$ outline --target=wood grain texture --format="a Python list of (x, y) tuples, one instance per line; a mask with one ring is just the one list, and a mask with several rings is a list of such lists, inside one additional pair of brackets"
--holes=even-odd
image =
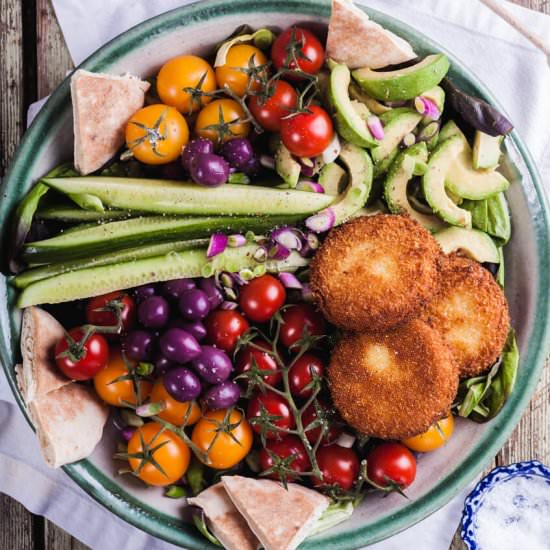
[[(35, 550), (33, 531), (33, 517), (21, 504), (5, 495), (0, 494), (0, 548), (4, 550)], [(61, 548), (58, 550), (66, 550)]]

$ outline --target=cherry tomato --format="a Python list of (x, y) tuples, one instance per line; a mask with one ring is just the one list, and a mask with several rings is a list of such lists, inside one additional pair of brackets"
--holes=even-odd
[[(121, 354), (118, 350), (110, 355), (108, 365), (94, 377), (94, 382), (95, 390), (102, 400), (111, 405), (121, 407), (127, 406), (127, 403), (137, 406), (137, 398), (134, 384), (132, 380), (126, 380), (114, 381), (121, 377), (128, 376), (133, 365), (128, 362), (128, 366)], [(141, 400), (144, 401), (150, 395), (152, 386), (151, 382), (142, 379), (139, 384), (140, 388)]]
[(309, 336), (320, 336), (327, 333), (327, 325), (325, 319), (312, 305), (303, 303), (291, 306), (283, 312), (282, 317), (284, 324), (281, 325), (280, 334), (280, 342), (289, 349), (303, 336), (305, 327)]
[(280, 281), (271, 275), (264, 275), (254, 279), (240, 289), (239, 304), (246, 316), (253, 321), (259, 323), (266, 322), (281, 308), (285, 301), (286, 297), (286, 293), (284, 288)]
[[(178, 401), (172, 398), (165, 388), (163, 381), (163, 376), (155, 381), (149, 398), (152, 403), (163, 401), (167, 407), (163, 411), (158, 414), (160, 418), (177, 426), (189, 426), (195, 424), (201, 416), (201, 409), (195, 401), (183, 402)], [(187, 417), (187, 422), (184, 421)]]
[[(298, 27), (290, 27), (277, 37), (272, 46), (271, 55), (274, 66), (278, 70), (285, 67), (292, 69), (299, 69), (304, 72), (312, 74), (317, 74), (323, 65), (325, 54), (324, 49), (320, 42), (314, 34), (308, 30)], [(292, 77), (292, 75), (285, 75), (285, 77)], [(292, 52), (296, 53), (292, 56)]]
[(134, 300), (126, 292), (116, 291), (107, 294), (91, 298), (86, 305), (86, 319), (89, 324), (100, 326), (116, 326), (118, 321), (117, 311), (120, 311), (120, 318), (122, 325), (122, 331), (126, 332), (134, 326), (136, 317), (136, 309)]
[[(298, 474), (310, 470), (310, 461), (302, 442), (296, 435), (288, 435), (278, 439), (271, 439), (266, 442), (266, 446), (260, 450), (260, 463), (262, 471), (272, 468), (277, 462), (277, 456), (281, 459), (285, 459), (289, 457), (294, 457), (292, 461), (286, 466)], [(280, 479), (279, 473), (273, 472), (267, 476), (273, 479)], [(300, 476), (287, 473), (287, 477), (291, 478)]]
[[(190, 450), (181, 438), (173, 432), (164, 428), (156, 422), (150, 422), (137, 429), (128, 442), (128, 454), (141, 454), (143, 457), (133, 457), (128, 459), (130, 467), (137, 477), (149, 485), (156, 486), (165, 486), (177, 482), (187, 471), (190, 460)], [(153, 459), (158, 465), (147, 459), (146, 455), (150, 450)]]
[(109, 357), (109, 348), (106, 339), (100, 334), (92, 332), (90, 335), (84, 327), (76, 327), (69, 331), (62, 339), (57, 342), (55, 349), (55, 357), (58, 368), (69, 378), (75, 380), (88, 380), (92, 378), (99, 372), (106, 367)]
[(311, 353), (304, 353), (300, 358), (295, 361), (289, 371), (289, 384), (290, 390), (293, 396), (304, 398), (310, 397), (313, 393), (313, 389), (307, 386), (313, 382), (313, 374), (320, 378), (324, 375), (325, 367), (324, 363), (315, 355)]
[(416, 459), (407, 447), (399, 443), (389, 442), (385, 442), (372, 449), (367, 456), (367, 474), (369, 479), (376, 484), (382, 487), (388, 487), (395, 484), (402, 489), (406, 488), (414, 481), (416, 474)]
[(233, 352), (241, 335), (249, 329), (249, 323), (241, 314), (235, 311), (223, 310), (216, 310), (209, 315), (204, 322), (207, 333), (206, 339), (207, 343), (211, 344), (229, 353)]
[(249, 100), (249, 108), (252, 114), (261, 126), (267, 130), (275, 132), (279, 132), (281, 127), (281, 119), (289, 115), (297, 105), (297, 93), (291, 85), (282, 80), (276, 80), (273, 85), (270, 96), (266, 98), (261, 95), (251, 96)]
[[(256, 47), (245, 44), (239, 44), (231, 47), (228, 51), (225, 64), (221, 66), (216, 67), (216, 78), (220, 88), (228, 87), (241, 98), (247, 92), (251, 91), (254, 92), (259, 90), (262, 84), (261, 80), (256, 73), (247, 72), (253, 67), (259, 67), (267, 65), (267, 59), (261, 50)], [(261, 72), (266, 73), (266, 68)]]
[(303, 112), (281, 120), (281, 139), (286, 148), (294, 155), (301, 157), (314, 157), (319, 155), (328, 147), (332, 140), (334, 135), (333, 123), (330, 117), (326, 111), (317, 105), (310, 105), (307, 112)]
[[(328, 423), (329, 427), (324, 436), (322, 442), (327, 444), (335, 441), (343, 431), (343, 427), (337, 422), (336, 413), (333, 407), (329, 406), (324, 400), (317, 399), (317, 408), (315, 402), (308, 406), (302, 415), (302, 424), (305, 429), (317, 419), (318, 415), (318, 409), (320, 410)], [(315, 444), (319, 437), (321, 432), (321, 426), (317, 426), (306, 431), (306, 436), (311, 443)]]
[(180, 155), (189, 138), (189, 132), (186, 120), (175, 108), (160, 104), (153, 104), (145, 107), (136, 112), (130, 119), (126, 127), (125, 137), (127, 146), (137, 160), (152, 165), (166, 164), (176, 160)]
[[(206, 464), (212, 468), (221, 470), (231, 468), (244, 459), (250, 451), (253, 441), (253, 433), (249, 423), (239, 411), (226, 409), (227, 410), (208, 411), (193, 428), (192, 440), (198, 448), (207, 454)], [(225, 421), (226, 426), (222, 430)]]
[[(236, 373), (241, 374), (250, 370), (255, 361), (258, 369), (264, 371), (276, 371), (272, 374), (263, 375), (263, 380), (268, 384), (272, 386), (277, 386), (281, 380), (282, 376), (282, 372), (275, 372), (279, 369), (277, 363), (272, 354), (259, 350), (249, 345), (241, 349), (237, 354), (235, 364)], [(271, 350), (270, 344), (263, 339), (257, 338), (252, 343), (257, 346), (261, 347), (266, 350)]]
[(315, 486), (326, 485), (336, 485), (346, 491), (351, 489), (359, 474), (360, 464), (359, 459), (354, 449), (342, 447), (338, 445), (329, 445), (321, 447), (316, 454), (317, 462), (322, 474), (322, 481), (313, 476), (313, 482)]
[(451, 413), (449, 415), (432, 426), (425, 432), (415, 436), (402, 440), (403, 444), (410, 449), (417, 452), (429, 452), (437, 449), (445, 445), (452, 435), (454, 430), (454, 419)]
[[(287, 401), (281, 396), (274, 392), (267, 391), (266, 393), (257, 393), (249, 402), (247, 410), (247, 417), (249, 420), (262, 416), (262, 408), (265, 409), (267, 415), (281, 417), (277, 419), (271, 420), (271, 424), (282, 429), (293, 429), (295, 425), (294, 417)], [(265, 433), (265, 437), (269, 439), (278, 437), (282, 435), (274, 430), (270, 430)], [(251, 422), (253, 430), (258, 434), (262, 434), (262, 428), (260, 424)]]
[[(211, 101), (213, 97), (200, 94), (200, 92), (212, 92), (217, 88), (214, 72), (209, 63), (200, 57), (189, 55), (182, 55), (174, 58), (165, 63), (160, 70), (157, 77), (156, 86), (159, 97), (164, 104), (174, 107), (179, 111), (185, 114), (189, 114), (200, 109)], [(186, 89), (194, 89), (196, 93)]]
[(197, 117), (195, 125), (195, 132), (201, 137), (209, 139), (216, 143), (224, 142), (237, 137), (245, 137), (248, 135), (250, 128), (249, 122), (245, 122), (246, 116), (241, 106), (235, 100), (229, 99), (219, 99), (211, 102), (200, 111)]

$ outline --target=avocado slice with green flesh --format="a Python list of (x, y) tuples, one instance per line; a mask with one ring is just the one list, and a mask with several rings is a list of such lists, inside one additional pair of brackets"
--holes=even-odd
[(370, 111), (376, 115), (381, 115), (387, 112), (392, 110), (392, 108), (383, 104), (371, 97), (367, 94), (355, 83), (351, 81), (349, 88), (349, 94), (351, 98), (365, 104)]
[(474, 140), (472, 162), (474, 169), (495, 169), (499, 164), (501, 153), (501, 144), (505, 136), (491, 136), (481, 131), (477, 130), (475, 134)]
[(433, 101), (438, 108), (440, 112), (443, 112), (445, 99), (445, 92), (442, 87), (436, 86), (428, 90), (427, 90), (421, 94), (423, 98), (424, 97)]
[(333, 195), (339, 195), (345, 187), (348, 178), (346, 170), (334, 162), (332, 162), (325, 165), (321, 170), (319, 175), (318, 182), (323, 188), (326, 194)]
[(363, 68), (353, 71), (352, 76), (368, 94), (378, 100), (385, 101), (395, 101), (412, 99), (439, 84), (449, 70), (450, 64), (446, 54), (434, 54), (428, 56), (420, 62), (407, 68), (390, 71), (375, 71), (368, 68)]
[[(351, 79), (351, 74), (347, 66), (342, 64), (338, 64), (331, 70), (329, 88), (329, 101), (334, 110), (337, 129), (340, 136), (350, 143), (354, 144), (361, 147), (371, 147), (376, 146), (379, 142), (372, 136), (364, 118), (360, 116), (354, 108), (350, 99), (348, 90)], [(365, 104), (359, 103), (362, 105), (366, 108)]]
[(445, 188), (446, 176), (452, 167), (454, 162), (464, 149), (464, 144), (460, 136), (454, 136), (440, 143), (432, 154), (422, 181), (424, 194), (426, 200), (433, 210), (435, 214), (445, 221), (453, 225), (470, 228), (472, 224), (472, 218), (470, 212), (457, 206), (448, 195)]
[(412, 218), (432, 232), (442, 229), (446, 225), (437, 216), (420, 213), (412, 207), (408, 199), (407, 192), (407, 186), (414, 174), (417, 163), (425, 163), (428, 158), (428, 151), (425, 143), (421, 142), (401, 152), (391, 167), (384, 184), (384, 195), (390, 212), (397, 214), (407, 213)]
[(275, 167), (278, 174), (290, 188), (295, 188), (298, 182), (301, 170), (301, 166), (292, 156), (289, 150), (280, 141), (275, 154)]
[(472, 259), (482, 263), (500, 263), (501, 257), (498, 248), (490, 236), (483, 232), (476, 229), (469, 229), (458, 227), (451, 227), (442, 230), (435, 233), (434, 236), (440, 245), (443, 251), (447, 254), (460, 251)]
[(384, 127), (384, 137), (377, 146), (371, 149), (372, 158), (375, 163), (379, 163), (390, 156), (395, 149), (396, 151), (404, 136), (414, 130), (423, 117), (417, 111), (406, 108), (398, 108), (386, 113), (380, 117)]
[(454, 136), (460, 135), (465, 144), (469, 147), (469, 144), (466, 137), (462, 131), (458, 126), (453, 120), (449, 120), (448, 122), (444, 124), (439, 133), (439, 142), (441, 143), (447, 139)]

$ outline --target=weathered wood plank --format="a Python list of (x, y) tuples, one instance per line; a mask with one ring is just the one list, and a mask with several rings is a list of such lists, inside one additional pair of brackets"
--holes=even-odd
[(0, 548), (5, 550), (9, 549), (14, 550), (39, 550), (34, 546), (33, 527), (33, 516), (21, 504), (7, 496), (0, 493)]
[(45, 531), (45, 543), (44, 550), (89, 550), (89, 547), (88, 547), (61, 529), (51, 522), (46, 522)]

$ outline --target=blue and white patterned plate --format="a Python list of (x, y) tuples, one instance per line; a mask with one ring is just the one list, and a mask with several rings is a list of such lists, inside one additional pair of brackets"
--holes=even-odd
[(527, 461), (516, 463), (511, 465), (496, 468), (480, 481), (466, 499), (462, 517), (462, 522), (461, 537), (469, 550), (481, 550), (477, 541), (477, 529), (476, 520), (478, 512), (484, 505), (484, 501), (487, 493), (493, 489), (496, 485), (509, 480), (515, 477), (523, 477), (527, 479), (531, 479), (535, 476), (545, 479), (550, 485), (550, 469), (538, 461)]

